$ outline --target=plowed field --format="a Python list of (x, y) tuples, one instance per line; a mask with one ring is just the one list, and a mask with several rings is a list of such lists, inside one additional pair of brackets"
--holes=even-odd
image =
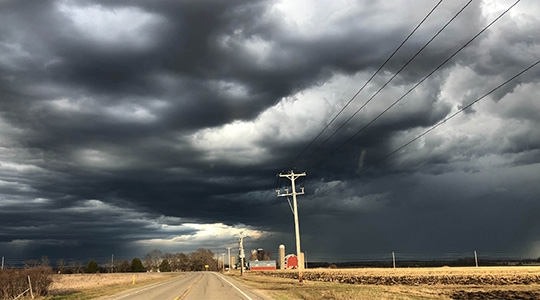
[[(304, 280), (358, 284), (387, 285), (515, 285), (540, 284), (540, 267), (494, 267), (472, 268), (445, 268), (429, 268), (385, 269), (381, 268), (347, 269), (314, 269), (304, 270), (303, 276)], [(295, 270), (278, 270), (274, 271), (261, 271), (258, 273), (268, 276), (287, 278), (298, 278), (298, 272)]]

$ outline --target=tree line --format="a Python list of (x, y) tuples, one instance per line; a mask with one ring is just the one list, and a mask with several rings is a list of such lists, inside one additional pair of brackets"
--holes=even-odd
[[(208, 269), (204, 266), (208, 266), (209, 271), (218, 271), (218, 262), (214, 257), (214, 253), (207, 249), (199, 249), (189, 254), (181, 253), (164, 253), (157, 249), (147, 253), (143, 260), (135, 256), (131, 261), (125, 260), (114, 260), (111, 267), (111, 262), (106, 262), (100, 265), (96, 261), (90, 260), (86, 265), (82, 262), (73, 261), (68, 263), (65, 260), (61, 259), (56, 262), (56, 272), (63, 274), (90, 273), (108, 273), (112, 272), (116, 273), (127, 272), (170, 272), (193, 271), (202, 271)], [(38, 265), (48, 265), (48, 259), (42, 259), (42, 262), (36, 261), (29, 261), (25, 262), (25, 268), (32, 267)]]

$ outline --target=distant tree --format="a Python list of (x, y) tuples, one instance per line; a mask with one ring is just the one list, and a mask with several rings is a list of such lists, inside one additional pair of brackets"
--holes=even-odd
[(180, 271), (191, 271), (191, 263), (189, 260), (189, 256), (188, 256), (184, 253), (176, 253), (176, 257), (178, 257), (178, 264)]
[(25, 270), (26, 269), (27, 269), (39, 266), (40, 264), (41, 263), (37, 260), (33, 259), (32, 260), (28, 260), (23, 262)]
[(159, 271), (162, 272), (170, 272), (171, 270), (171, 268), (167, 259), (164, 259), (161, 263), (159, 267)]
[(171, 259), (169, 259), (169, 263), (171, 264), (171, 271), (177, 271), (175, 272), (182, 271), (190, 271), (190, 263), (189, 258), (185, 253), (179, 252), (180, 253), (173, 254)]
[(131, 271), (134, 272), (145, 272), (146, 270), (141, 261), (139, 258), (133, 258), (133, 259), (131, 263)]
[(150, 271), (153, 272), (157, 271), (160, 264), (162, 260), (163, 254), (160, 250), (156, 249), (154, 249), (146, 255), (144, 260), (146, 268)]
[(48, 267), (50, 267), (50, 262), (48, 256), (42, 256), (41, 259), (41, 266)]
[(86, 268), (85, 272), (88, 273), (98, 273), (99, 271), (99, 266), (95, 261), (91, 260), (90, 260)]
[(84, 266), (82, 262), (73, 261), (69, 263), (69, 272), (75, 274), (82, 273), (84, 269), (83, 266)]
[(65, 261), (66, 260), (61, 259), (57, 260), (56, 264), (57, 266), (57, 270), (59, 274), (64, 274), (65, 272), (65, 268), (66, 264)]
[(132, 267), (130, 263), (126, 260), (123, 260), (116, 268), (117, 272), (130, 272), (132, 271)]
[(213, 258), (214, 256), (213, 252), (209, 250), (205, 249), (198, 249), (198, 250), (189, 254), (190, 266), (192, 271), (201, 271), (205, 270), (205, 265), (209, 265), (209, 270), (213, 271), (217, 271), (217, 261)]

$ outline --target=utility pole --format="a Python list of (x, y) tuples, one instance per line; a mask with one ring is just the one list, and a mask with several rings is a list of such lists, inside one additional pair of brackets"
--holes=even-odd
[(277, 196), (293, 196), (293, 210), (295, 225), (295, 234), (296, 240), (297, 256), (299, 260), (298, 268), (299, 274), (299, 282), (302, 282), (302, 271), (304, 267), (302, 262), (300, 262), (301, 256), (300, 240), (299, 229), (298, 215), (297, 202), (296, 196), (304, 194), (304, 188), (301, 188), (301, 192), (297, 193), (296, 191), (295, 182), (296, 179), (302, 176), (306, 176), (305, 172), (300, 174), (295, 174), (292, 170), (287, 174), (279, 174), (279, 177), (287, 178), (291, 181), (292, 191), (293, 192), (289, 193), (288, 189), (285, 189), (285, 194), (280, 194), (281, 190), (277, 190)]
[(231, 268), (231, 260), (230, 251), (232, 247), (227, 247), (228, 251), (228, 272), (230, 272)]
[(220, 268), (219, 259), (219, 250), (216, 250), (217, 262), (217, 270), (218, 272)]
[(395, 270), (396, 267), (395, 258), (395, 254), (396, 253), (392, 252), (393, 263), (393, 267)]
[(476, 267), (478, 267), (478, 263), (477, 254), (476, 250), (474, 250), (475, 261)]
[(225, 263), (224, 259), (226, 254), (224, 252), (222, 255), (221, 253), (222, 261), (222, 271), (224, 274), (225, 270)]
[(244, 259), (245, 255), (243, 245), (243, 236), (240, 236), (239, 241), (240, 258), (241, 262), (241, 276), (244, 276)]
[(114, 271), (114, 254), (112, 254), (111, 261), (111, 273), (115, 272)]
[(4, 256), (2, 256), (2, 259), (1, 270), (4, 270)]

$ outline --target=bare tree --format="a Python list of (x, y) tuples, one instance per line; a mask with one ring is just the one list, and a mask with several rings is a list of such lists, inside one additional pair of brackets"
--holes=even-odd
[(71, 273), (75, 274), (82, 273), (84, 269), (84, 266), (82, 262), (74, 261), (73, 261), (69, 263), (69, 268), (71, 272)]
[(64, 270), (66, 265), (65, 260), (62, 259), (58, 259), (56, 265), (57, 265), (57, 269), (59, 274), (62, 274), (66, 271)]
[(145, 256), (144, 263), (145, 261), (145, 266), (149, 271), (156, 272), (162, 260), (163, 254), (160, 250), (156, 249), (154, 249), (149, 253)]
[(50, 262), (48, 256), (42, 256), (41, 259), (41, 265), (46, 267), (50, 267)]
[(37, 260), (33, 259), (32, 260), (28, 260), (23, 262), (25, 270), (26, 269), (27, 269), (39, 266), (40, 264), (41, 263)]
[(189, 257), (191, 264), (191, 270), (196, 271), (201, 271), (205, 270), (205, 266), (208, 265), (210, 270), (217, 271), (217, 262), (214, 258), (214, 254), (212, 251), (205, 249), (198, 249), (198, 250), (190, 254)]

